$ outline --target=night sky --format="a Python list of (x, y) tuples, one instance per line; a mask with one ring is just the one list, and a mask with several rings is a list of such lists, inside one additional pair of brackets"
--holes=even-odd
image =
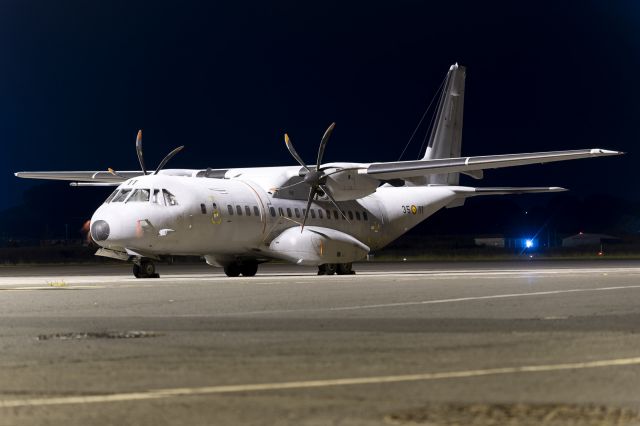
[[(637, 80), (640, 73), (640, 3), (593, 1), (557, 2), (330, 2), (62, 1), (1, 0), (0, 9), (0, 210), (21, 202), (23, 193), (38, 182), (16, 179), (12, 172), (24, 170), (63, 170), (138, 169), (134, 146), (136, 131), (143, 128), (147, 166), (154, 167), (171, 148), (183, 144), (187, 147), (168, 166), (186, 168), (293, 165), (283, 142), (283, 133), (288, 131), (299, 153), (311, 163), (324, 129), (334, 120), (338, 124), (325, 154), (325, 161), (396, 161), (452, 62), (467, 66), (467, 76), (462, 154), (479, 155), (597, 147), (627, 151), (627, 156), (487, 172), (484, 181), (462, 180), (474, 185), (559, 185), (573, 189), (575, 195), (609, 194), (634, 199), (640, 191), (637, 182), (640, 107)], [(420, 133), (402, 159), (417, 159), (422, 138)], [(53, 187), (62, 194), (103, 189), (73, 188), (62, 182)]]

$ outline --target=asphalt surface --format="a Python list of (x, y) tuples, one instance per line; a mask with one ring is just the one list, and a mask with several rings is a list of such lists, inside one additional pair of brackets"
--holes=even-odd
[(640, 424), (634, 413), (640, 410), (640, 262), (554, 262), (511, 263), (371, 263), (356, 265), (357, 276), (315, 276), (314, 269), (264, 264), (256, 277), (228, 279), (217, 269), (200, 266), (159, 266), (160, 279), (134, 279), (126, 266), (31, 267), (0, 268), (0, 425), (29, 424), (101, 425), (108, 424), (166, 425), (307, 424), (454, 424), (505, 424), (569, 424), (561, 416), (573, 416), (586, 424)]

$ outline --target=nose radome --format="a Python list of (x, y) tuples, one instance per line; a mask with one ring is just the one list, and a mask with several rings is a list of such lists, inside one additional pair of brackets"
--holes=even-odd
[(110, 228), (107, 222), (103, 220), (97, 220), (93, 222), (92, 221), (90, 230), (92, 238), (96, 241), (102, 241), (106, 240), (109, 236), (110, 232)]

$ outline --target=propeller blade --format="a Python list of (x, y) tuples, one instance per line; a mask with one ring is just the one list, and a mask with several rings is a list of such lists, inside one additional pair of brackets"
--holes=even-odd
[(288, 136), (289, 135), (285, 133), (285, 143), (288, 149), (291, 154), (301, 166), (302, 166), (308, 171), (310, 170), (309, 169), (298, 154), (294, 148)]
[(148, 174), (147, 173), (143, 158), (142, 141), (142, 130), (139, 130), (136, 139), (136, 151), (139, 162), (144, 175)]
[(345, 220), (350, 224), (352, 224), (351, 223), (344, 213), (337, 204), (337, 203), (325, 185), (319, 185), (323, 192), (327, 195), (330, 200), (340, 213)]
[(284, 189), (288, 189), (304, 183), (306, 182), (303, 180), (301, 180), (297, 182), (290, 185), (288, 185), (274, 189), (277, 191), (280, 191)]
[(303, 232), (305, 224), (309, 214), (310, 207), (314, 199), (316, 191), (316, 187), (310, 187), (309, 195), (307, 204), (304, 217), (301, 228), (301, 233)]
[(327, 129), (322, 137), (318, 152), (316, 167), (316, 170), (319, 170), (323, 158), (326, 145), (332, 133), (335, 126), (335, 122), (333, 122)]
[(184, 148), (184, 146), (179, 146), (169, 153), (161, 162), (153, 174), (157, 175), (160, 170), (165, 166), (168, 161)]
[(124, 179), (126, 179), (125, 177), (119, 174), (113, 169), (109, 167), (107, 170), (111, 175)]

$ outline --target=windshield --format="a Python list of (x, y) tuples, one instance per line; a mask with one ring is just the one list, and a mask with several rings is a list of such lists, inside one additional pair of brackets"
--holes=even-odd
[(118, 192), (120, 190), (116, 188), (109, 196), (105, 201), (104, 203), (109, 203), (115, 196)]
[(126, 202), (147, 202), (149, 201), (150, 191), (149, 189), (136, 189)]
[(122, 189), (112, 200), (112, 202), (123, 202), (131, 191), (131, 189)]

